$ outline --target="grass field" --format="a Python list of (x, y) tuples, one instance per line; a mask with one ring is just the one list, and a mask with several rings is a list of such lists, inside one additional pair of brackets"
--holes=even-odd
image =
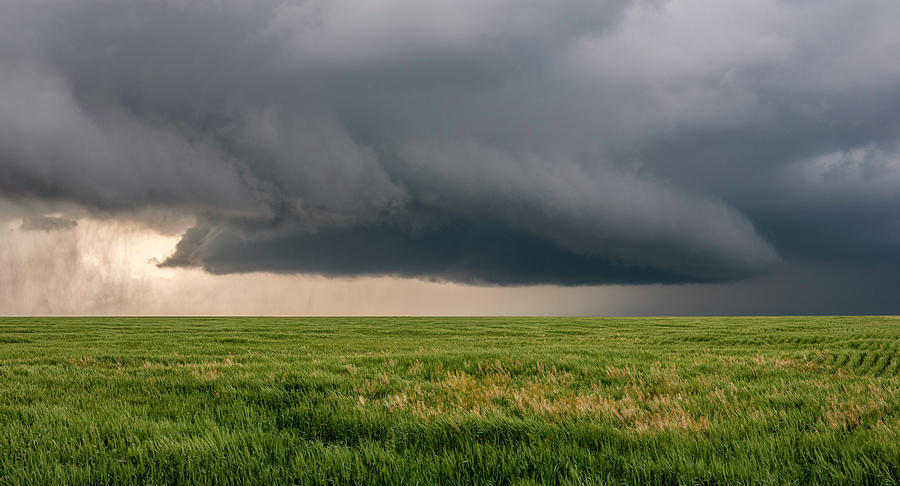
[(0, 484), (272, 484), (285, 483), (430, 484), (449, 483), (512, 484), (896, 484), (900, 481), (900, 320), (892, 318), (665, 318), (605, 319), (583, 318), (319, 318), (315, 319), (239, 318), (0, 318)]

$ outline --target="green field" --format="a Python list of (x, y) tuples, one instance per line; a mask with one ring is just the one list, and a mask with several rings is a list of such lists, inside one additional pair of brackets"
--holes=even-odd
[(69, 318), (0, 318), (0, 484), (347, 484), (900, 484), (900, 318), (778, 318)]

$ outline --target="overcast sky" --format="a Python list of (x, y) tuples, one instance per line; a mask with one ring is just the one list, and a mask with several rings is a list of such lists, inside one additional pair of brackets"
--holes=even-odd
[(451, 0), (161, 0), (0, 0), (0, 281), (0, 313), (547, 314), (900, 313), (900, 3), (895, 0)]

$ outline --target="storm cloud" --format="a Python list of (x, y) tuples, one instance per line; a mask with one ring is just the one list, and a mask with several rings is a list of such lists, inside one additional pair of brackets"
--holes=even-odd
[[(481, 284), (717, 283), (748, 279), (796, 267), (868, 268), (875, 262), (900, 262), (900, 6), (893, 0), (838, 1), (592, 0), (539, 1), (481, 0), (415, 2), (407, 0), (203, 1), (0, 0), (0, 197), (19, 203), (58, 204), (108, 218), (134, 219), (142, 211), (170, 212), (196, 219), (163, 266), (199, 267), (213, 273), (265, 271), (333, 276), (388, 275)], [(879, 286), (898, 284), (881, 275)]]

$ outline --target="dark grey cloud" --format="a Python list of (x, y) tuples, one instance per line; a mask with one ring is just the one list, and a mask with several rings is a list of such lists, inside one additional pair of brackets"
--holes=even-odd
[[(578, 285), (620, 282), (633, 283), (676, 283), (721, 281), (752, 276), (758, 273), (758, 261), (734, 261), (728, 253), (714, 262), (687, 257), (681, 261), (663, 260), (674, 254), (685, 254), (693, 247), (678, 248), (678, 242), (638, 242), (630, 245), (617, 241), (596, 244), (590, 249), (571, 249), (564, 246), (579, 239), (577, 235), (557, 242), (539, 232), (527, 230), (530, 225), (513, 225), (491, 217), (473, 217), (433, 207), (408, 208), (401, 216), (376, 223), (310, 231), (288, 227), (262, 236), (255, 232), (251, 237), (234, 229), (208, 224), (197, 225), (184, 235), (166, 266), (200, 266), (214, 273), (265, 271), (280, 273), (318, 273), (337, 276), (386, 275), (456, 281), (475, 284), (517, 285), (543, 283)], [(623, 255), (625, 245), (630, 253)]]
[(800, 2), (721, 2), (709, 0), (512, 1), (502, 0), (415, 2), (407, 0), (332, 1), (180, 2), (0, 0), (0, 192), (6, 199), (55, 201), (122, 217), (156, 208), (197, 217), (166, 265), (198, 266), (217, 273), (263, 270), (334, 275), (383, 274), (490, 284), (692, 283), (734, 281), (790, 267), (793, 261), (870, 265), (874, 261), (900, 262), (900, 79), (899, 5), (891, 0)]

